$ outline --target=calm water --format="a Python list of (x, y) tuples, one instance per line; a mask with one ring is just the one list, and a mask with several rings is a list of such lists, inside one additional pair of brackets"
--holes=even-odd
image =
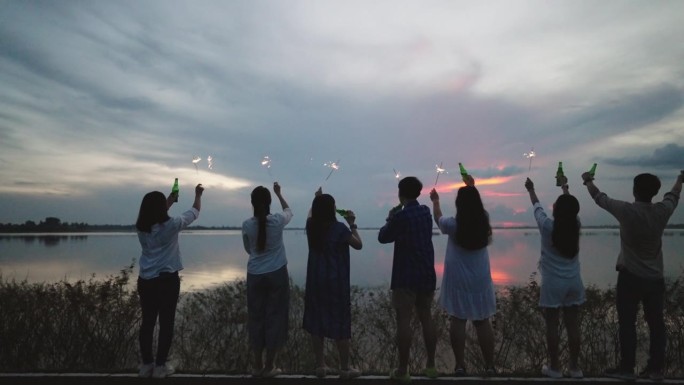
[[(54, 234), (50, 235), (0, 235), (0, 273), (4, 279), (28, 280), (32, 282), (87, 279), (93, 274), (100, 277), (115, 274), (139, 255), (139, 246), (136, 235), (132, 233)], [(181, 234), (180, 243), (184, 266), (182, 290), (195, 290), (245, 277), (247, 257), (243, 249), (240, 231), (189, 231)], [(493, 242), (489, 249), (493, 277), (496, 284), (503, 285), (525, 283), (538, 266), (540, 236), (536, 230), (526, 229), (495, 230)], [(586, 284), (594, 284), (604, 287), (615, 283), (616, 277), (614, 266), (619, 249), (619, 236), (617, 230), (588, 230), (581, 238), (581, 258), (583, 278)], [(390, 285), (393, 245), (382, 245), (377, 242), (377, 230), (362, 230), (361, 234), (365, 247), (360, 251), (351, 250), (351, 279), (353, 284), (364, 286)], [(303, 230), (286, 231), (284, 236), (291, 276), (296, 283), (303, 284), (305, 280), (307, 252), (306, 237)], [(664, 248), (666, 276), (677, 277), (684, 267), (684, 230), (667, 231), (664, 240)], [(445, 235), (433, 236), (436, 253), (435, 261), (440, 283), (447, 240)]]

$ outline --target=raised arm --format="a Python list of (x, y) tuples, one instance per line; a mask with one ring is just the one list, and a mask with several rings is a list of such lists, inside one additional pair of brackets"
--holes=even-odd
[(201, 199), (204, 189), (201, 184), (198, 184), (195, 189), (195, 195), (194, 202), (192, 207), (199, 211), (201, 210)]
[(531, 180), (531, 179), (527, 178), (524, 185), (529, 194), (530, 199), (532, 204), (535, 205), (533, 204), (539, 203), (539, 200), (534, 189), (534, 184)]
[(357, 227), (355, 223), (356, 216), (352, 210), (348, 210), (346, 216), (344, 217), (348, 224), (351, 230), (351, 235), (349, 239), (349, 245), (353, 248), (357, 250), (361, 250), (363, 245), (362, 240), (358, 232)]
[(283, 211), (284, 210), (288, 208), (289, 208), (289, 206), (283, 197), (281, 193), (281, 188), (278, 182), (274, 182), (273, 189), (280, 202)]
[(432, 201), (433, 205), (433, 216), (434, 220), (438, 227), (439, 227), (439, 221), (442, 216), (443, 216), (439, 200), (439, 196), (436, 190), (433, 188), (430, 192), (430, 200)]
[(600, 190), (598, 188), (593, 182), (593, 178), (589, 172), (584, 172), (582, 175), (583, 182), (585, 186), (586, 186), (591, 197), (594, 199), (600, 194)]
[(684, 170), (681, 170), (681, 171), (676, 180), (670, 192), (678, 197), (680, 196), (682, 188), (682, 185), (684, 181)]

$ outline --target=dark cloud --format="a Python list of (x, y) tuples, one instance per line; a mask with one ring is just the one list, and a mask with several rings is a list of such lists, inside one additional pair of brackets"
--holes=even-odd
[(621, 166), (638, 166), (645, 167), (668, 168), (684, 169), (684, 147), (674, 143), (670, 143), (660, 148), (655, 149), (652, 155), (648, 155), (637, 157), (611, 158), (607, 158), (603, 160), (605, 163)]

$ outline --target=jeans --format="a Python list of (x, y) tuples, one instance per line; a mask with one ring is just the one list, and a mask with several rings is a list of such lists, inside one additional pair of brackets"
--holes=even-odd
[[(180, 289), (180, 279), (177, 272), (172, 273), (161, 273), (159, 277), (147, 280), (138, 277), (137, 288), (142, 309), (142, 321), (139, 336), (140, 348), (143, 364), (150, 364), (155, 361), (158, 366), (164, 365), (167, 360), (173, 336), (176, 305), (178, 301)], [(152, 354), (153, 334), (157, 318), (159, 318), (159, 328), (157, 352), (156, 361)]]
[(652, 370), (662, 371), (664, 366), (666, 339), (664, 319), (664, 302), (665, 286), (664, 279), (647, 279), (639, 277), (625, 270), (621, 270), (618, 275), (617, 290), (617, 309), (619, 321), (619, 334), (621, 353), (621, 368), (628, 371), (633, 371), (636, 363), (636, 322), (639, 302), (643, 303), (644, 317), (648, 325), (650, 334), (650, 343), (648, 367)]

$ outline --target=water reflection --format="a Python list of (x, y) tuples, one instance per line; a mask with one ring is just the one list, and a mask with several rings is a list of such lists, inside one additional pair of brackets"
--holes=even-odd
[[(91, 233), (79, 234), (0, 235), (0, 273), (4, 279), (26, 279), (32, 282), (87, 279), (94, 274), (102, 278), (116, 273), (139, 257), (140, 248), (135, 233)], [(243, 249), (240, 231), (195, 231), (181, 233), (180, 245), (184, 265), (182, 290), (187, 291), (202, 289), (226, 282), (244, 278), (246, 273), (247, 255)], [(525, 284), (536, 270), (540, 251), (540, 238), (537, 230), (496, 230), (489, 251), (493, 278), (496, 285)], [(590, 230), (582, 234), (580, 256), (584, 283), (605, 287), (616, 284), (616, 274), (614, 268), (619, 248), (619, 234), (617, 230)], [(351, 250), (351, 280), (353, 285), (379, 287), (388, 287), (391, 277), (393, 244), (382, 245), (377, 242), (377, 230), (363, 230), (364, 249), (360, 251)], [(301, 285), (305, 282), (307, 252), (306, 236), (303, 230), (285, 231), (284, 238), (289, 263), (288, 268), (294, 282)], [(667, 231), (663, 241), (666, 275), (674, 277), (681, 273), (684, 262), (684, 230)], [(448, 237), (439, 235), (432, 238), (435, 248), (435, 266), (440, 284), (442, 278), (444, 258)], [(138, 276), (136, 266), (133, 276)]]

